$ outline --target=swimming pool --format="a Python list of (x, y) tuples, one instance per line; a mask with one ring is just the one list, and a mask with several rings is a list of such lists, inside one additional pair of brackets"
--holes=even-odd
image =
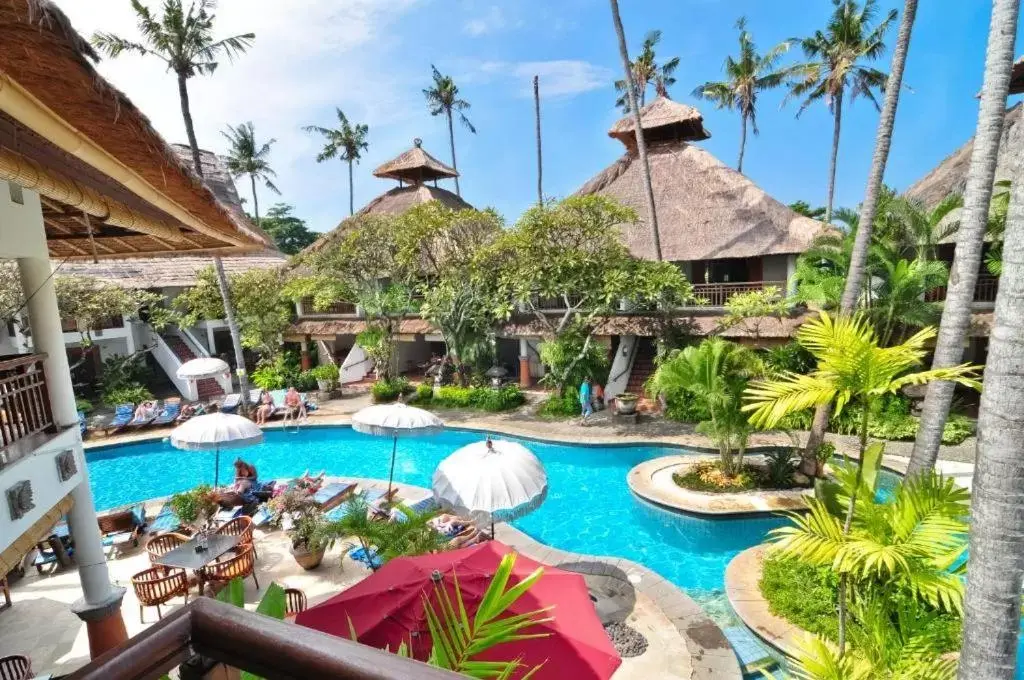
[[(653, 457), (681, 453), (676, 447), (570, 445), (510, 438), (522, 442), (542, 460), (549, 477), (549, 495), (539, 510), (513, 524), (539, 541), (567, 551), (626, 558), (642, 563), (702, 600), (722, 592), (725, 564), (740, 551), (764, 540), (766, 532), (785, 523), (783, 518), (704, 519), (665, 511), (636, 499), (628, 489), (625, 476), (634, 465)], [(222, 452), (220, 479), (231, 479), (231, 463), (239, 453), (256, 466), (262, 479), (297, 476), (307, 469), (337, 475), (387, 478), (391, 440), (357, 433), (349, 427), (305, 427), (296, 433), (268, 430), (263, 444), (239, 451)], [(164, 496), (213, 480), (214, 453), (179, 451), (163, 440), (90, 449), (86, 456), (97, 507), (101, 510), (141, 500)], [(401, 440), (395, 472), (395, 480), (429, 488), (436, 464), (460, 446), (479, 440), (483, 434), (451, 429), (434, 436)]]

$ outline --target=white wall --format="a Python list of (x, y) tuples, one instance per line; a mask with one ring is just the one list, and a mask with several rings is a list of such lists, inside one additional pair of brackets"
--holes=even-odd
[(397, 344), (397, 351), (395, 357), (395, 369), (400, 373), (416, 370), (416, 365), (427, 361), (431, 358), (430, 345), (424, 340), (418, 340), (416, 341), (399, 341)]
[(611, 399), (626, 391), (630, 376), (638, 340), (637, 336), (621, 336), (618, 348), (612, 362), (605, 388), (605, 399)]
[[(40, 221), (41, 207), (38, 194), (34, 192), (0, 180), (0, 258), (35, 257), (47, 252), (45, 240), (45, 232), (41, 229), (26, 227)], [(17, 202), (19, 189), (21, 203)]]

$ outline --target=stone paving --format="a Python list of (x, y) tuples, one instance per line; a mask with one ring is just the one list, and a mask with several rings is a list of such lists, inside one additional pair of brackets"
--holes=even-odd
[(726, 593), (731, 605), (744, 624), (764, 641), (776, 649), (790, 656), (796, 655), (799, 641), (809, 632), (770, 612), (768, 603), (762, 595), (759, 587), (763, 566), (763, 560), (767, 546), (761, 545), (747, 549), (736, 556), (729, 564), (726, 571)]

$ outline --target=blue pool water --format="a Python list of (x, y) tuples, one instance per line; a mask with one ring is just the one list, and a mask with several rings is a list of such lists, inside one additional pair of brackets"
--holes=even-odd
[[(785, 523), (783, 517), (709, 520), (664, 511), (636, 499), (627, 488), (626, 475), (634, 465), (654, 457), (680, 453), (681, 449), (653, 446), (588, 446), (522, 441), (542, 460), (549, 477), (549, 497), (537, 511), (514, 524), (540, 542), (568, 551), (627, 558), (644, 564), (706, 603), (722, 591), (725, 565), (739, 552), (762, 541), (769, 530)], [(297, 433), (269, 430), (261, 446), (221, 453), (220, 480), (232, 479), (231, 463), (238, 454), (256, 466), (262, 479), (296, 476), (307, 470), (337, 475), (387, 478), (392, 440), (355, 433), (350, 427), (306, 427)], [(97, 507), (104, 509), (141, 500), (164, 496), (213, 480), (214, 453), (179, 451), (164, 442), (148, 442), (89, 450), (87, 460)], [(451, 429), (434, 436), (400, 441), (395, 480), (429, 488), (436, 464), (459, 447), (481, 439), (482, 434)]]

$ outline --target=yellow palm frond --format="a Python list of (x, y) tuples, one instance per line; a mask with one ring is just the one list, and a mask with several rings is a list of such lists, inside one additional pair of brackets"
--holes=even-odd
[(750, 384), (744, 394), (745, 404), (742, 411), (751, 412), (750, 421), (753, 425), (768, 429), (776, 426), (786, 415), (833, 401), (837, 395), (836, 387), (832, 382), (815, 373), (807, 375), (788, 373), (775, 381), (755, 381)]
[(829, 512), (824, 504), (816, 499), (808, 499), (808, 513), (789, 515), (793, 525), (778, 528), (769, 532), (769, 539), (775, 542), (776, 549), (784, 554), (818, 566), (831, 565), (835, 563), (845, 540), (839, 520)]

